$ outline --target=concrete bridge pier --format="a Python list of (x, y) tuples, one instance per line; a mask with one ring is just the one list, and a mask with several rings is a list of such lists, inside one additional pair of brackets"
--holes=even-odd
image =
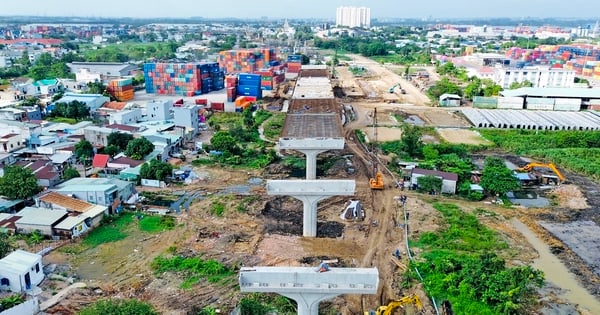
[(317, 233), (317, 210), (319, 201), (334, 196), (339, 196), (344, 195), (349, 196), (354, 195), (356, 185), (354, 180), (267, 180), (267, 195), (280, 195), (291, 196), (303, 202), (303, 237), (316, 237)]

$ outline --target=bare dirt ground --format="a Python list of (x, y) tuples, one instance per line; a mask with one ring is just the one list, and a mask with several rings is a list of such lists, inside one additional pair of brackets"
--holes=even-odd
[(465, 129), (445, 128), (437, 128), (436, 130), (439, 135), (445, 140), (450, 143), (463, 144), (477, 145), (486, 144), (490, 144), (490, 142), (482, 137), (477, 131)]

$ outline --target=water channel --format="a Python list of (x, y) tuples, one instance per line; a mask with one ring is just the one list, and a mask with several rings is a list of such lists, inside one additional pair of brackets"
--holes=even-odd
[(541, 240), (524, 224), (516, 219), (512, 219), (513, 226), (518, 230), (535, 249), (540, 256), (534, 262), (532, 267), (543, 271), (545, 275), (546, 281), (562, 289), (558, 296), (573, 305), (577, 305), (580, 310), (586, 312), (585, 314), (600, 314), (600, 302), (584, 288), (579, 284), (572, 273), (568, 269), (556, 256), (552, 254), (549, 247)]

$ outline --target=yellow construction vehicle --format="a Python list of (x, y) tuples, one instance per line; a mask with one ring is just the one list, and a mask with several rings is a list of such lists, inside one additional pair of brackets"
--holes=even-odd
[(535, 168), (537, 167), (542, 168), (546, 168), (552, 170), (556, 176), (557, 176), (560, 182), (564, 182), (566, 179), (553, 163), (540, 163), (534, 162), (528, 164), (523, 167), (516, 169), (517, 172), (530, 172)]
[(407, 305), (414, 305), (418, 311), (422, 310), (423, 306), (419, 298), (416, 294), (413, 294), (391, 302), (387, 305), (378, 307), (376, 311), (368, 311), (364, 312), (364, 315), (391, 315), (395, 309), (399, 308), (403, 308)]
[(375, 107), (373, 115), (373, 132), (374, 138), (372, 144), (372, 148), (371, 148), (373, 159), (372, 157), (373, 171), (373, 178), (370, 178), (369, 183), (371, 189), (380, 190), (384, 189), (384, 185), (383, 176), (382, 172), (377, 168), (378, 162), (377, 155), (375, 145), (377, 142), (377, 110)]

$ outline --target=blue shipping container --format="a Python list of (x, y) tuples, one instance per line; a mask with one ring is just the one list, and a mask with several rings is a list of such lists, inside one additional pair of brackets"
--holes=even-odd
[(256, 81), (260, 82), (261, 78), (261, 75), (257, 74), (253, 74), (241, 73), (243, 74), (239, 74), (239, 81), (245, 80), (244, 81), (252, 82)]

